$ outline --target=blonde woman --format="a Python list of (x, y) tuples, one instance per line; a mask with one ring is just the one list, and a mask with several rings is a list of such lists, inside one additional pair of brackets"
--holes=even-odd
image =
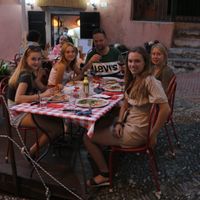
[(151, 105), (153, 103), (157, 103), (159, 106), (159, 111), (157, 120), (152, 130), (150, 143), (153, 147), (156, 143), (156, 139), (160, 129), (166, 120), (170, 111), (167, 98), (163, 89), (161, 85), (160, 81), (156, 80), (150, 73), (149, 61), (149, 57), (144, 48), (140, 47), (137, 47), (129, 51), (127, 58), (126, 64), (125, 83), (125, 98), (121, 107), (117, 122), (113, 125), (112, 123), (109, 127), (100, 127), (102, 126), (95, 127), (95, 132), (91, 139), (86, 135), (84, 135), (84, 142), (87, 149), (93, 159), (98, 167), (99, 171), (99, 175), (96, 176), (87, 181), (87, 186), (94, 186), (109, 185), (109, 176), (108, 167), (104, 157), (102, 153), (101, 145), (115, 145), (125, 147), (137, 147), (146, 143), (147, 142), (148, 122)]
[[(52, 96), (54, 92), (54, 88), (44, 91), (45, 87), (42, 83), (40, 79), (41, 79), (40, 71), (41, 67), (41, 56), (42, 58), (41, 48), (37, 46), (29, 46), (25, 51), (15, 71), (11, 77), (9, 81), (8, 88), (8, 103), (9, 107), (10, 107), (16, 104), (33, 102), (34, 101), (39, 101), (40, 98)], [(27, 127), (34, 127), (38, 128), (41, 134), (39, 138), (39, 147), (44, 146), (48, 141), (53, 139), (63, 133), (63, 121), (59, 118), (40, 115), (28, 113), (13, 113), (13, 124), (17, 126), (21, 125)], [(35, 142), (29, 149), (30, 155), (34, 158), (35, 154), (37, 150), (37, 146)]]
[(72, 80), (81, 80), (83, 76), (81, 71), (77, 63), (77, 56), (78, 52), (76, 47), (74, 47), (74, 45), (70, 43), (65, 43), (62, 47), (61, 52), (61, 56), (59, 61), (55, 63), (51, 70), (48, 81), (48, 85), (49, 87), (58, 85), (59, 84), (64, 85), (68, 82)]
[(173, 70), (167, 65), (167, 63), (168, 55), (166, 47), (163, 44), (159, 43), (155, 43), (151, 48), (151, 62), (153, 66), (152, 71), (153, 75), (159, 80), (160, 80), (165, 91), (166, 91), (170, 81), (174, 74)]

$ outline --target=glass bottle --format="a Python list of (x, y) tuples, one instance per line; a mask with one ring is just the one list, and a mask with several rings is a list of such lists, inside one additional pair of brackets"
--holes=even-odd
[(83, 92), (85, 97), (88, 97), (89, 95), (89, 80), (87, 74), (87, 72), (84, 73), (83, 86)]

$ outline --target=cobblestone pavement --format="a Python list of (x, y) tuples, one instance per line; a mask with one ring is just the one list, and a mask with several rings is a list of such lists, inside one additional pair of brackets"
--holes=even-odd
[[(176, 129), (180, 142), (180, 146), (175, 145), (176, 158), (174, 159), (170, 156), (167, 141), (163, 131), (160, 133), (156, 150), (156, 155), (160, 172), (160, 178), (162, 194), (161, 199), (164, 200), (200, 200), (200, 152), (199, 148), (200, 132), (200, 79), (200, 72), (191, 72), (189, 73), (185, 73), (177, 74), (177, 80), (178, 84), (175, 103), (174, 120), (176, 124)], [(127, 155), (123, 156), (120, 156), (118, 174), (114, 178), (114, 185), (113, 192), (109, 192), (108, 187), (90, 190), (92, 195), (91, 199), (100, 200), (152, 200), (157, 199), (154, 194), (155, 189), (149, 173), (146, 156), (141, 155)], [(2, 196), (0, 199), (16, 200), (20, 199), (15, 197)]]

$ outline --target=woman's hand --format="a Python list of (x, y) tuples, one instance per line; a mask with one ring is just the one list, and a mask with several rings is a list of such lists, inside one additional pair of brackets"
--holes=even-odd
[(46, 71), (42, 68), (40, 68), (35, 72), (36, 80), (37, 80), (41, 81), (42, 77), (46, 75)]
[(54, 95), (54, 89), (52, 88), (50, 88), (44, 91), (44, 92), (40, 94), (40, 97), (49, 97), (53, 95)]
[(114, 136), (118, 138), (122, 137), (123, 133), (122, 129), (122, 125), (121, 124), (117, 124), (114, 129)]

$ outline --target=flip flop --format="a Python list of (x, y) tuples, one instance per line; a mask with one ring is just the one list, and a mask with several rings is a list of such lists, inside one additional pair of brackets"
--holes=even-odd
[[(109, 186), (110, 184), (109, 179), (100, 183), (96, 183), (96, 182), (94, 178), (94, 177), (90, 179), (89, 178), (89, 182), (88, 186), (92, 187), (96, 187)], [(99, 176), (100, 175), (103, 176), (105, 178), (109, 178), (109, 173), (107, 172), (100, 172)]]
[(105, 181), (101, 183), (96, 183), (94, 178), (91, 178), (89, 181), (89, 185), (87, 186), (92, 187), (98, 187), (109, 186), (110, 184), (109, 180)]

